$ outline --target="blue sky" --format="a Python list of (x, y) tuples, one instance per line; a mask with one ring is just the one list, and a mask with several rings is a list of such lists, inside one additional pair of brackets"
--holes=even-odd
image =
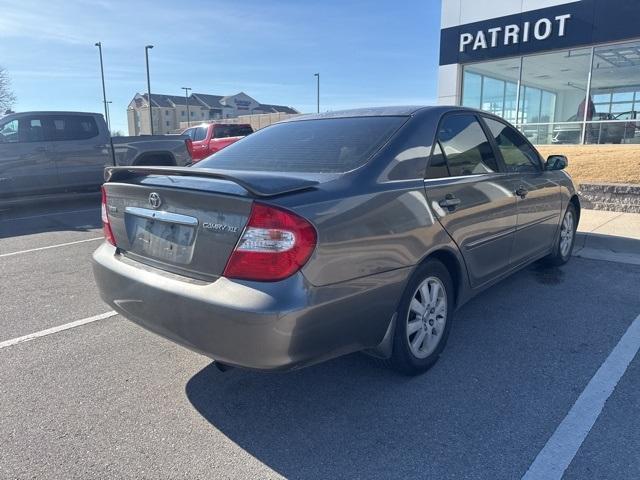
[(152, 92), (179, 95), (183, 86), (192, 87), (194, 92), (228, 95), (243, 91), (261, 102), (289, 105), (304, 112), (315, 111), (315, 72), (321, 72), (321, 110), (327, 110), (374, 105), (433, 103), (436, 96), (440, 14), (440, 0), (415, 0), (393, 2), (324, 0), (258, 1), (148, 1), (66, 0), (62, 2), (23, 0), (18, 1), (0, 0), (0, 64), (8, 70), (17, 99), (16, 111), (56, 109), (103, 112), (98, 53), (95, 42), (103, 42), (107, 97), (111, 102), (112, 129), (126, 131), (126, 107), (135, 93), (146, 91), (144, 44), (154, 44), (150, 54)]

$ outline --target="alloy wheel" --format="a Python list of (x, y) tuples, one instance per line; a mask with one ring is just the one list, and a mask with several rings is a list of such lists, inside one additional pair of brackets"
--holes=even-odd
[(435, 351), (443, 336), (447, 318), (447, 300), (445, 287), (437, 277), (428, 277), (419, 285), (412, 296), (407, 317), (407, 338), (411, 352), (416, 358), (425, 358)]

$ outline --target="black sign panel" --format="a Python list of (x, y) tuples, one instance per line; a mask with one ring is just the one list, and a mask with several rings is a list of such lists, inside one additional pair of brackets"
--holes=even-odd
[(441, 30), (440, 65), (473, 62), (527, 54), (555, 49), (568, 48), (640, 37), (640, 0), (583, 0), (575, 2), (448, 28)]

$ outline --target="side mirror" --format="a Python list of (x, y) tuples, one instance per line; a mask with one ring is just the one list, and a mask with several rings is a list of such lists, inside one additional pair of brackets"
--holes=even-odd
[(568, 165), (568, 160), (566, 156), (562, 155), (552, 155), (547, 158), (545, 165), (545, 169), (551, 171), (557, 170), (561, 170), (565, 169)]

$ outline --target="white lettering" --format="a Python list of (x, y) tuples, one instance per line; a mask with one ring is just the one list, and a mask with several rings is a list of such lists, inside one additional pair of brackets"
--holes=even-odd
[(478, 31), (476, 35), (475, 41), (473, 46), (473, 50), (477, 50), (479, 48), (485, 49), (487, 48), (487, 44), (485, 35), (483, 31)]
[[(548, 19), (544, 18), (539, 20), (535, 23), (534, 30), (534, 37), (538, 40), (544, 40), (550, 37), (552, 30), (552, 22)], [(545, 31), (541, 32), (541, 25), (544, 25), (544, 30)]]
[(556, 16), (552, 18), (541, 18), (534, 22), (526, 21), (519, 24), (510, 24), (503, 26), (498, 26), (489, 28), (472, 33), (466, 32), (459, 35), (459, 52), (463, 54), (468, 46), (471, 46), (474, 51), (480, 49), (495, 48), (501, 45), (506, 46), (529, 42), (531, 40), (545, 40), (554, 35), (561, 37), (565, 36), (567, 29), (567, 22), (573, 15), (569, 13)]
[(496, 47), (498, 43), (498, 33), (503, 30), (502, 29), (501, 27), (496, 27), (488, 29), (488, 31), (491, 35), (491, 47)]
[(563, 14), (565, 15), (560, 15), (555, 17), (555, 18), (558, 22), (559, 27), (558, 34), (559, 37), (563, 37), (565, 34), (565, 30), (566, 20), (570, 18), (571, 18), (571, 14)]
[(465, 51), (465, 47), (471, 43), (473, 39), (473, 35), (469, 33), (464, 33), (460, 35), (459, 52), (462, 53)]
[(525, 22), (523, 28), (522, 42), (524, 43), (528, 42), (529, 38), (529, 36), (530, 22)]
[(513, 24), (505, 26), (504, 41), (504, 45), (517, 44), (519, 41), (519, 34), (520, 28), (517, 24)]

